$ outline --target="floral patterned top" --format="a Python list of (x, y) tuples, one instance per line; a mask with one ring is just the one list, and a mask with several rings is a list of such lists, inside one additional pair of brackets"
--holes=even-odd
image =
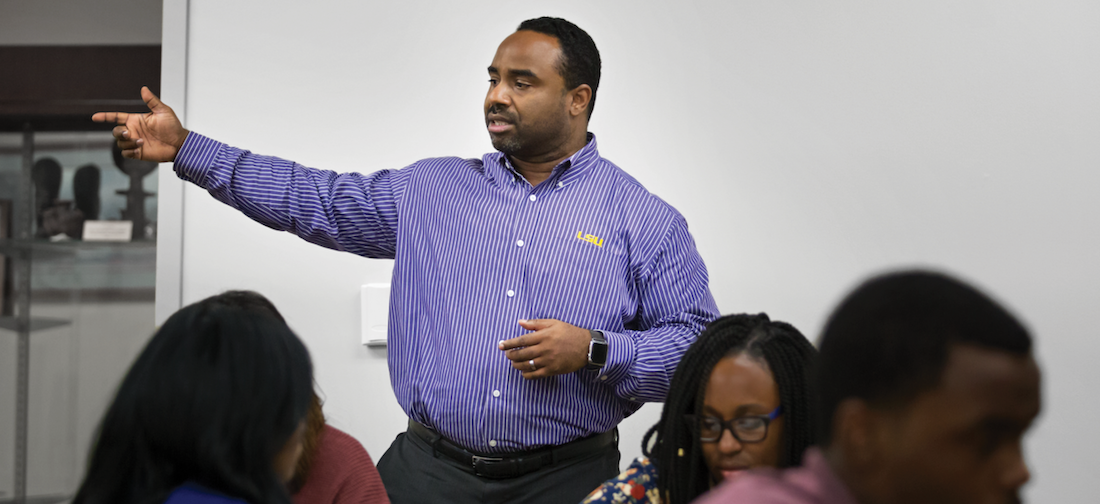
[(657, 470), (647, 458), (639, 457), (623, 472), (614, 478), (605, 482), (586, 497), (582, 504), (599, 504), (603, 503), (616, 504), (635, 504), (639, 503), (660, 504), (661, 500), (657, 486)]

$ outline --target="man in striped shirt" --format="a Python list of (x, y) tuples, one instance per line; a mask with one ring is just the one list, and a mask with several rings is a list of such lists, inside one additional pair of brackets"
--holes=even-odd
[(529, 19), (501, 43), (489, 68), (489, 89), (484, 103), (486, 125), (496, 151), (477, 159), (443, 158), (421, 160), (401, 170), (339, 174), (237, 149), (185, 130), (168, 107), (145, 89), (141, 90), (151, 114), (99, 113), (92, 119), (119, 123), (114, 132), (127, 157), (174, 162), (176, 173), (257, 221), (323, 246), (369, 257), (394, 259), (389, 326), (389, 368), (397, 400), (410, 419), (408, 432), (399, 436), (377, 465), (393, 502), (578, 502), (589, 491), (618, 473), (617, 424), (647, 401), (662, 401), (679, 358), (706, 324), (718, 316), (704, 266), (682, 216), (615, 165), (599, 156), (595, 137), (587, 129), (599, 82), (600, 58), (594, 42), (582, 29), (560, 18)]

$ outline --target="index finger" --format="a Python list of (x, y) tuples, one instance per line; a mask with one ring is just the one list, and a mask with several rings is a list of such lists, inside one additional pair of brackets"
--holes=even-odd
[(126, 124), (127, 121), (130, 114), (123, 112), (98, 112), (92, 115), (92, 120), (95, 122), (114, 122), (117, 124)]

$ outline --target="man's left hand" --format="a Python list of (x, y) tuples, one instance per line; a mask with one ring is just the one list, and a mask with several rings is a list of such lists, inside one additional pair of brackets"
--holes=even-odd
[(499, 342), (498, 348), (504, 351), (507, 358), (512, 361), (512, 366), (523, 373), (525, 379), (536, 379), (575, 372), (588, 364), (588, 352), (591, 339), (590, 331), (555, 319), (538, 319), (536, 320), (520, 320), (519, 323), (523, 328), (534, 331), (519, 337)]

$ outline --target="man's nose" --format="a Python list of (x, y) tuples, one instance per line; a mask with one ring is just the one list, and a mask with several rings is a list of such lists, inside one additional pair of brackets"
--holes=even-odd
[(487, 105), (490, 109), (495, 105), (500, 105), (507, 107), (510, 103), (510, 97), (505, 86), (499, 83), (490, 88), (486, 97)]

